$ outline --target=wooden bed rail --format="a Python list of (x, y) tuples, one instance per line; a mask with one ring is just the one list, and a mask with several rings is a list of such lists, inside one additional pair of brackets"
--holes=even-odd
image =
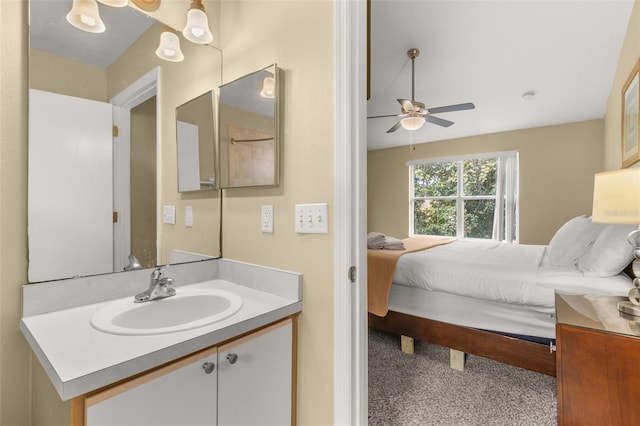
[(369, 327), (411, 337), (415, 339), (443, 346), (470, 354), (487, 358), (511, 365), (552, 376), (556, 376), (555, 352), (550, 351), (549, 346), (489, 332), (431, 320), (396, 312), (390, 310), (385, 317), (380, 317), (370, 314), (368, 320)]

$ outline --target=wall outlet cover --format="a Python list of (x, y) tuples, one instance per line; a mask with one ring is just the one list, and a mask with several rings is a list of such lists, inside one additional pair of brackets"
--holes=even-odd
[(273, 233), (274, 210), (273, 205), (262, 205), (261, 214), (261, 229), (263, 233)]
[(175, 206), (170, 205), (166, 205), (164, 206), (163, 207), (163, 223), (168, 224), (175, 224)]

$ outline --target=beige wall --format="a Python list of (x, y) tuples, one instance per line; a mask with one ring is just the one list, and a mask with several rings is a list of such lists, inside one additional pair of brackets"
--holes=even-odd
[(0, 342), (0, 425), (31, 425), (31, 351), (17, 328), (21, 315), (21, 298), (20, 285), (27, 280), (27, 226), (26, 222), (27, 152), (27, 0), (1, 1), (0, 2)]
[(416, 145), (414, 150), (407, 146), (398, 148), (369, 151), (368, 156), (368, 229), (403, 238), (409, 235), (409, 169), (405, 163), (410, 160), (487, 152), (517, 150), (519, 154), (520, 178), (520, 242), (530, 244), (547, 244), (557, 229), (567, 220), (579, 214), (591, 214), (593, 174), (602, 170), (603, 130), (603, 120), (592, 121), (471, 137)]
[(103, 69), (94, 67), (37, 49), (31, 49), (29, 59), (29, 87), (34, 89), (104, 102), (108, 102), (107, 89), (107, 72)]
[[(223, 191), (223, 257), (301, 272), (304, 276), (304, 306), (300, 320), (298, 348), (298, 419), (300, 425), (332, 425), (333, 413), (333, 241), (331, 235), (299, 235), (294, 233), (294, 203), (328, 202), (331, 213), (333, 196), (333, 48), (333, 6), (331, 1), (250, 1), (238, 0), (222, 2), (221, 38), (224, 63), (223, 79), (225, 83), (274, 63), (284, 70), (284, 93), (281, 186), (270, 189), (236, 189)], [(274, 234), (262, 234), (260, 228), (261, 204), (274, 204)]]
[[(624, 42), (620, 55), (616, 72), (611, 91), (609, 96), (605, 118), (605, 131), (604, 170), (610, 170), (621, 169), (621, 110), (622, 88), (633, 67), (640, 57), (640, 0), (635, 0), (632, 12)], [(633, 167), (640, 167), (640, 163), (636, 163)]]

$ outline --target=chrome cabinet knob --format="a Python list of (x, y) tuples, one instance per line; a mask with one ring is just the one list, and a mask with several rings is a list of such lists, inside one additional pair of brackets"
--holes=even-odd
[(226, 358), (230, 364), (235, 364), (238, 359), (238, 355), (234, 353), (229, 353)]
[(215, 364), (211, 362), (205, 362), (202, 366), (206, 374), (211, 374), (215, 369)]

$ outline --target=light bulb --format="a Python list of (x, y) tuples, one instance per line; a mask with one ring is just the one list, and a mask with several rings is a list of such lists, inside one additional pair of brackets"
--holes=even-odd
[(260, 95), (265, 98), (274, 98), (275, 96), (275, 79), (272, 77), (266, 77), (263, 81), (262, 91), (261, 89)]
[(184, 56), (181, 50), (179, 37), (176, 34), (169, 30), (164, 30), (161, 34), (160, 43), (156, 51), (156, 55), (162, 59), (172, 62), (180, 62), (184, 60)]
[(101, 33), (105, 31), (105, 27), (104, 23), (100, 17), (99, 12), (98, 5), (95, 0), (73, 0), (73, 4), (70, 12), (65, 16), (68, 22), (77, 28), (90, 33)]
[(187, 15), (187, 22), (185, 27), (183, 30), (183, 36), (189, 41), (200, 44), (208, 44), (213, 40), (213, 36), (209, 29), (208, 18), (204, 10), (204, 6), (202, 5), (201, 0), (193, 0)]
[(415, 113), (411, 113), (410, 115), (404, 118), (400, 121), (403, 128), (412, 131), (421, 128), (425, 121), (424, 117), (420, 116)]

